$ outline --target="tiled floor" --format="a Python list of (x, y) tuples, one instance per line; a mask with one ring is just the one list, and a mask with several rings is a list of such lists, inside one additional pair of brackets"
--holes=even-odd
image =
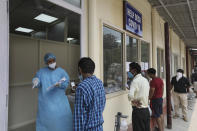
[[(188, 109), (188, 120), (190, 121), (186, 122), (182, 120), (184, 119), (180, 118), (176, 119), (172, 119), (172, 129), (169, 129), (165, 128), (165, 131), (197, 131), (197, 105), (196, 103), (197, 99), (195, 98), (191, 101), (189, 101), (190, 106), (191, 105)], [(181, 113), (181, 110), (180, 111)], [(166, 123), (166, 120), (165, 121)]]
[[(190, 106), (188, 108), (188, 120), (190, 121), (186, 122), (182, 120), (184, 119), (181, 118), (175, 119), (172, 118), (172, 129), (169, 129), (165, 128), (164, 131), (197, 131), (197, 106), (196, 102), (197, 100), (195, 97), (193, 100), (189, 100), (188, 102)], [(128, 131), (132, 131), (132, 127), (130, 124)], [(166, 117), (165, 120), (165, 126), (167, 125), (166, 122)], [(181, 108), (180, 111), (181, 113)]]

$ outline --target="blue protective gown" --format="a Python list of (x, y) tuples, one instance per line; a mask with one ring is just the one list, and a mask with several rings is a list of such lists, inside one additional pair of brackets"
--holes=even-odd
[[(69, 83), (69, 77), (67, 73), (61, 68), (59, 67), (54, 70), (51, 70), (47, 67), (40, 69), (36, 74), (35, 79), (36, 77), (39, 79), (39, 83), (37, 87), (38, 89), (39, 87), (38, 102), (38, 108), (36, 124), (36, 131), (72, 131), (73, 129), (72, 118), (72, 114), (68, 100), (66, 95), (65, 94), (65, 90), (67, 87)], [(64, 76), (66, 79), (66, 81), (60, 85), (60, 87), (51, 88), (50, 90), (47, 90), (47, 88), (53, 85), (57, 82), (63, 78)]]

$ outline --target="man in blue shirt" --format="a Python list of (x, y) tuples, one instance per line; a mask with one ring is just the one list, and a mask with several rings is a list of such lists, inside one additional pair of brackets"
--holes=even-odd
[(103, 117), (103, 113), (106, 101), (105, 92), (102, 81), (97, 78), (93, 75), (95, 68), (95, 64), (90, 58), (84, 57), (86, 58), (81, 58), (78, 64), (79, 72), (79, 77), (81, 81), (76, 90), (75, 100), (74, 119), (74, 131), (103, 131), (103, 124), (104, 122)]

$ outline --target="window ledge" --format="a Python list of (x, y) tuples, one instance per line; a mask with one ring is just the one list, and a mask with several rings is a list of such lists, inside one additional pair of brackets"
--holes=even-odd
[(128, 94), (129, 92), (129, 90), (122, 90), (120, 91), (108, 94), (106, 94), (106, 99), (110, 99), (124, 94)]

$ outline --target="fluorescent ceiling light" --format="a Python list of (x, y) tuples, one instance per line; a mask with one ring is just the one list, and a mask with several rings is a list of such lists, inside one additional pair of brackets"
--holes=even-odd
[(68, 41), (74, 40), (74, 38), (67, 38)]
[(195, 50), (196, 52), (197, 49), (192, 49), (190, 50)]
[(44, 14), (41, 14), (36, 17), (34, 19), (44, 22), (49, 23), (51, 23), (57, 20), (58, 18)]
[(19, 27), (14, 30), (16, 31), (22, 32), (29, 33), (33, 31), (35, 30), (27, 28)]

